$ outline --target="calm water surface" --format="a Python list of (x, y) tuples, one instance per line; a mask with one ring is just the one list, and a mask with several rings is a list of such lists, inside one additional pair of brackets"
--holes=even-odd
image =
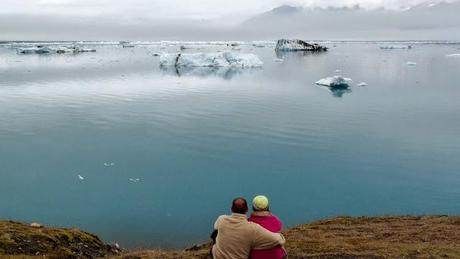
[[(445, 54), (460, 53), (459, 45), (416, 45), (410, 50), (382, 51), (377, 43), (337, 43), (328, 53), (283, 55), (284, 63), (274, 62), (277, 56), (272, 47), (258, 48), (243, 46), (241, 52), (255, 52), (265, 63), (263, 69), (239, 70), (186, 70), (160, 69), (155, 52), (178, 50), (179, 45), (166, 47), (151, 45), (124, 48), (108, 45), (96, 45), (97, 52), (77, 55), (17, 55), (14, 49), (8, 46), (0, 47), (0, 218), (39, 222), (60, 226), (76, 226), (98, 234), (106, 241), (129, 247), (182, 247), (206, 240), (216, 216), (228, 212), (231, 199), (237, 196), (252, 197), (257, 194), (265, 194), (270, 197), (272, 210), (289, 226), (315, 219), (341, 215), (419, 214), (460, 214), (460, 59)], [(355, 81), (349, 92), (332, 92), (313, 83), (319, 79), (333, 75), (337, 69)], [(226, 46), (212, 46), (198, 51), (223, 50)], [(355, 86), (362, 81), (369, 83), (367, 87)], [(407, 61), (417, 62), (417, 66), (406, 66)]]

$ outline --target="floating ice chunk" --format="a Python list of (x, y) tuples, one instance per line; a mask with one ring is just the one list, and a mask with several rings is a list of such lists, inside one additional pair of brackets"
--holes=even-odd
[(79, 174), (78, 175), (79, 180), (84, 180), (85, 178)]
[(123, 48), (132, 48), (136, 46), (132, 43), (128, 41), (120, 41), (119, 44), (122, 45)]
[(140, 180), (140, 178), (129, 178), (130, 183), (131, 182), (138, 183)]
[(115, 163), (111, 162), (106, 162), (105, 161), (104, 166), (109, 167), (111, 167), (115, 165)]
[(60, 54), (69, 53), (73, 54), (87, 52), (96, 52), (96, 50), (95, 49), (83, 48), (79, 48), (74, 46), (68, 47), (62, 46), (54, 47), (40, 46), (36, 46), (38, 47), (21, 48), (17, 49), (17, 53), (20, 54)]
[(321, 46), (315, 43), (311, 44), (301, 40), (295, 39), (291, 40), (285, 39), (281, 39), (277, 41), (277, 44), (275, 50), (278, 51), (327, 51), (327, 47)]
[(384, 46), (380, 46), (380, 49), (386, 50), (399, 49), (410, 49), (413, 47), (409, 45), (386, 45)]
[(45, 54), (56, 53), (56, 50), (48, 47), (31, 47), (27, 48), (18, 48), (17, 51), (18, 54)]
[(405, 65), (410, 66), (415, 66), (418, 64), (415, 62), (409, 61), (405, 63), (407, 64)]
[(249, 67), (259, 67), (263, 66), (263, 62), (255, 55), (250, 53), (222, 52), (216, 53), (162, 53), (160, 56), (160, 66), (192, 67), (240, 67), (244, 68)]
[(336, 75), (337, 74), (341, 74), (339, 73), (343, 72), (339, 69), (335, 70)]
[(178, 55), (174, 66), (195, 67), (222, 67), (229, 66), (229, 62), (224, 57), (223, 53), (183, 53)]
[(349, 87), (349, 83), (353, 80), (349, 78), (345, 78), (341, 76), (332, 76), (334, 77), (329, 77), (321, 79), (315, 83), (318, 85), (320, 85), (330, 87), (340, 87), (345, 88)]
[(446, 57), (460, 57), (460, 53), (455, 53), (453, 54), (447, 54)]
[(85, 52), (96, 52), (96, 49), (84, 48), (78, 48), (78, 52), (84, 53)]
[(284, 62), (284, 59), (278, 58), (276, 58), (272, 61), (277, 62)]
[(250, 53), (242, 53), (228, 52), (224, 52), (223, 54), (228, 63), (233, 67), (259, 67), (263, 66), (263, 62), (254, 54)]
[(177, 56), (180, 54), (176, 53), (161, 53), (159, 56), (160, 67), (161, 66), (175, 66), (176, 62), (179, 57)]
[(368, 86), (368, 84), (364, 82), (359, 82), (361, 83), (357, 84), (357, 86), (362, 87)]

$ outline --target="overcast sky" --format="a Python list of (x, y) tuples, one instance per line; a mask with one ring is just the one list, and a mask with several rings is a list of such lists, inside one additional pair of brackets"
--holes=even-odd
[(360, 5), (361, 7), (370, 9), (383, 7), (389, 9), (402, 9), (422, 3), (428, 3), (438, 2), (441, 0), (0, 0), (0, 13), (7, 14), (27, 14), (40, 15), (59, 14), (64, 15), (111, 16), (115, 15), (126, 22), (132, 22), (142, 18), (157, 19), (181, 19), (185, 18), (198, 19), (231, 20), (234, 22), (240, 21), (253, 15), (266, 11), (283, 4), (287, 4), (308, 7), (326, 7), (330, 6), (339, 7)]
[[(181, 40), (211, 39), (215, 40), (224, 39), (247, 39), (251, 37), (259, 39), (257, 32), (261, 29), (270, 29), (266, 25), (244, 32), (247, 27), (238, 27), (241, 23), (250, 18), (284, 4), (305, 7), (354, 7), (358, 5), (365, 9), (375, 9), (402, 10), (420, 4), (429, 5), (443, 0), (0, 0), (0, 40), (156, 40), (160, 39)], [(288, 24), (279, 35), (267, 33), (264, 37), (269, 38), (281, 36), (304, 36), (297, 32), (301, 32), (310, 37), (325, 37), (313, 34), (304, 28), (297, 31), (288, 31), (293, 24)], [(374, 20), (356, 22), (353, 16), (339, 22), (346, 25), (346, 36), (354, 32), (357, 25), (370, 23)], [(424, 32), (419, 32), (422, 37), (415, 38), (426, 38)], [(334, 33), (327, 35), (327, 38), (338, 35)], [(445, 2), (453, 2), (459, 0), (445, 0)], [(323, 21), (327, 17), (323, 17), (318, 20)], [(444, 35), (452, 34), (447, 31)]]

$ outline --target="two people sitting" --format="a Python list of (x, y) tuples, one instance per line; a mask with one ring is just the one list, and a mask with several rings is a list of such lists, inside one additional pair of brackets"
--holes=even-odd
[(277, 259), (288, 258), (283, 247), (285, 239), (281, 233), (282, 227), (282, 222), (274, 215), (269, 211), (269, 203), (267, 197), (260, 195), (253, 198), (253, 212), (248, 220), (246, 216), (248, 209), (247, 201), (241, 197), (233, 199), (231, 210), (233, 214), (219, 216), (214, 225), (214, 233), (215, 241), (212, 250), (212, 255), (214, 259), (245, 259), (249, 258), (256, 259)]

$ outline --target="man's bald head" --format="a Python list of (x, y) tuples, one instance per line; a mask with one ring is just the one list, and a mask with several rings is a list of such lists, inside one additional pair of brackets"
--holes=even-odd
[(232, 207), (231, 209), (233, 213), (244, 214), (246, 214), (248, 211), (248, 207), (247, 202), (244, 198), (240, 197), (236, 198), (235, 198), (232, 203)]

